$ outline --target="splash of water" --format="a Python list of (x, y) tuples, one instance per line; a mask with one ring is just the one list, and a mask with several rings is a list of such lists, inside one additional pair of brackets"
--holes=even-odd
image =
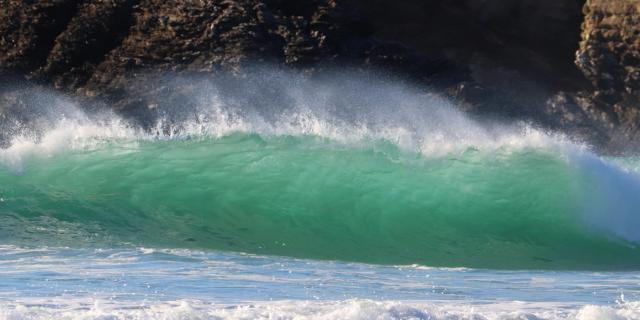
[(0, 160), (8, 169), (0, 173), (4, 240), (13, 242), (89, 243), (93, 241), (210, 248), (304, 257), (390, 263), (507, 268), (556, 268), (633, 269), (640, 266), (640, 252), (635, 246), (640, 223), (637, 213), (640, 181), (636, 173), (601, 158), (565, 138), (523, 125), (480, 124), (457, 111), (448, 102), (398, 83), (347, 76), (318, 80), (277, 73), (230, 85), (214, 81), (173, 79), (168, 82), (178, 88), (189, 82), (189, 91), (177, 101), (153, 106), (156, 117), (148, 127), (140, 127), (113, 114), (86, 114), (68, 102), (38, 106), (58, 115), (57, 120), (13, 136), (11, 146), (0, 151)]

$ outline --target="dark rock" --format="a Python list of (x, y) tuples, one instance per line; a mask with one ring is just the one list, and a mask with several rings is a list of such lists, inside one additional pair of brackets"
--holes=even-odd
[(554, 88), (574, 89), (584, 85), (584, 80), (573, 64), (574, 56), (580, 40), (580, 25), (583, 19), (582, 10), (584, 0), (437, 0), (424, 1), (418, 0), (407, 0), (400, 2), (384, 0), (354, 0), (355, 6), (367, 16), (373, 25), (375, 35), (387, 41), (396, 41), (421, 52), (441, 55), (460, 64), (472, 66), (476, 66), (476, 72), (485, 74), (477, 77), (483, 86), (491, 85), (480, 78), (493, 79), (493, 70), (508, 70), (519, 73), (522, 77), (542, 83)]
[(233, 0), (171, 1), (149, 0), (96, 0), (74, 1), (51, 0), (29, 1), (1, 0), (2, 7), (9, 9), (0, 13), (0, 33), (2, 44), (0, 51), (0, 69), (5, 74), (22, 74), (33, 80), (53, 84), (56, 88), (113, 101), (118, 105), (131, 105), (127, 102), (119, 103), (123, 90), (145, 75), (150, 73), (183, 72), (214, 73), (220, 71), (241, 72), (243, 66), (261, 63), (290, 66), (309, 70), (320, 69), (324, 66), (345, 64), (374, 66), (427, 78), (435, 74), (450, 73), (444, 78), (464, 77), (464, 69), (448, 61), (423, 54), (416, 54), (404, 47), (379, 41), (373, 38), (370, 24), (344, 1), (330, 0), (283, 1)]
[(585, 7), (585, 16), (582, 39), (576, 61), (577, 66), (600, 92), (608, 92), (616, 94), (640, 96), (640, 3), (632, 1), (590, 0)]
[(593, 86), (592, 88), (571, 93), (561, 94), (550, 100), (548, 107), (552, 115), (558, 116), (559, 128), (574, 134), (578, 134), (612, 152), (637, 152), (640, 148), (640, 84), (638, 76), (640, 72), (640, 4), (633, 1), (609, 0), (589, 0), (584, 7), (585, 17), (581, 42), (576, 57), (576, 64)]

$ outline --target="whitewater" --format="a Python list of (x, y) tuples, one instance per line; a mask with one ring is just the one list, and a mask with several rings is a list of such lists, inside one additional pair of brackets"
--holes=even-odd
[(6, 146), (0, 150), (0, 318), (10, 319), (144, 319), (251, 319), (255, 318), (286, 319), (639, 319), (640, 219), (640, 158), (602, 156), (580, 141), (524, 123), (472, 119), (447, 100), (398, 80), (367, 73), (341, 72), (318, 78), (274, 70), (239, 78), (216, 79), (160, 77), (151, 85), (179, 95), (160, 95), (145, 107), (145, 121), (96, 108), (41, 88), (25, 87), (19, 94), (29, 102), (25, 116), (1, 122)]

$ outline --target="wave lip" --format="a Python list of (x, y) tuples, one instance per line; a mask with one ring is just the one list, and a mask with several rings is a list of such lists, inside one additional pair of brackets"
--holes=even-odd
[(33, 88), (25, 88), (19, 95), (30, 105), (18, 121), (0, 124), (3, 135), (9, 137), (8, 148), (0, 149), (0, 164), (19, 166), (23, 158), (33, 154), (50, 155), (72, 149), (86, 149), (102, 142), (116, 140), (179, 140), (205, 138), (219, 138), (235, 133), (255, 134), (263, 136), (314, 136), (344, 143), (358, 144), (364, 141), (385, 140), (405, 151), (419, 153), (425, 156), (444, 156), (464, 152), (469, 149), (485, 150), (534, 148), (585, 149), (561, 135), (545, 132), (525, 124), (507, 125), (496, 123), (481, 124), (467, 117), (445, 99), (391, 79), (382, 78), (374, 74), (354, 74), (347, 72), (327, 78), (309, 79), (299, 74), (275, 70), (271, 72), (253, 74), (241, 80), (217, 79), (164, 78), (148, 85), (162, 87), (167, 92), (177, 91), (182, 94), (157, 97), (157, 102), (148, 106), (145, 119), (132, 120), (107, 111), (82, 111), (90, 108), (63, 96)]

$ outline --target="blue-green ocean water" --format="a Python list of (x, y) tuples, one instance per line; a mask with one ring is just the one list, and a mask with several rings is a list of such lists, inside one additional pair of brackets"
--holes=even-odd
[(466, 117), (445, 101), (424, 96), (400, 86), (339, 80), (324, 86), (283, 83), (278, 99), (243, 99), (198, 84), (194, 101), (159, 112), (156, 121), (144, 128), (113, 114), (89, 114), (64, 98), (46, 95), (34, 100), (34, 121), (1, 128), (12, 138), (7, 148), (0, 149), (0, 319), (221, 319), (567, 319), (639, 319), (640, 269), (640, 190), (639, 159), (631, 157), (604, 157), (565, 137), (524, 125), (481, 123)]
[[(520, 150), (496, 149), (490, 153), (474, 150), (432, 158), (400, 150), (392, 144), (376, 141), (349, 146), (310, 136), (263, 137), (259, 134), (238, 134), (216, 138), (158, 141), (108, 141), (96, 148), (73, 150), (47, 157), (33, 157), (27, 160), (20, 174), (4, 169), (0, 173), (1, 238), (8, 244), (111, 246), (128, 243), (140, 246), (211, 249), (315, 259), (325, 259), (385, 264), (417, 264), (429, 266), (510, 269), (541, 269), (634, 270), (640, 268), (640, 251), (635, 244), (636, 236), (625, 228), (636, 228), (638, 220), (617, 203), (601, 188), (608, 178), (619, 179), (613, 187), (627, 187), (623, 174), (635, 178), (635, 173), (620, 171), (603, 163), (594, 168), (565, 159), (553, 151), (524, 148)], [(602, 211), (602, 216), (590, 216), (584, 202)], [(618, 229), (620, 218), (625, 229)]]

